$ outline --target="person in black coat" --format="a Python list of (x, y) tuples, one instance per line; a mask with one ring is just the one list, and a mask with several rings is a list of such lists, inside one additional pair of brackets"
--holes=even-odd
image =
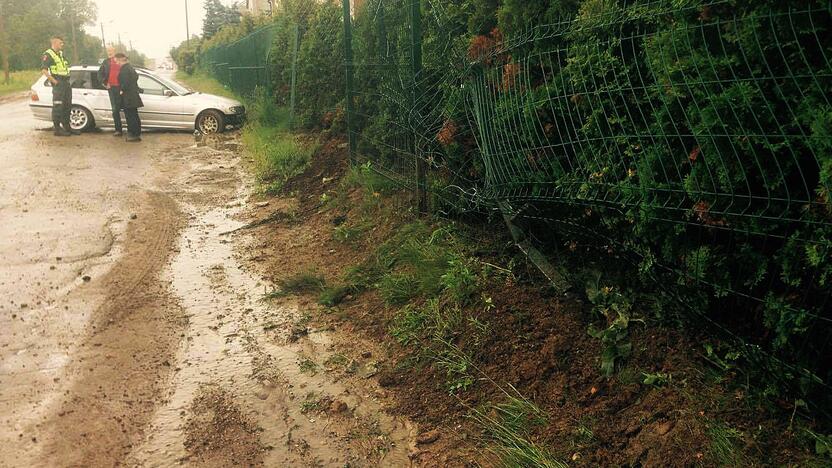
[(141, 97), (142, 90), (138, 87), (138, 75), (125, 54), (119, 52), (115, 57), (121, 65), (121, 69), (119, 75), (118, 80), (121, 85), (121, 103), (124, 110), (128, 128), (126, 141), (131, 142), (136, 142), (141, 141), (141, 122), (138, 111), (143, 105)]

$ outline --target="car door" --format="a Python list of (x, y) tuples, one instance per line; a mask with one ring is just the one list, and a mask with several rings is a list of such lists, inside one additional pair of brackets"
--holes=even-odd
[(83, 76), (83, 86), (77, 86), (76, 83), (80, 85), (81, 82), (75, 80), (76, 72), (72, 71), (73, 81), (73, 99), (76, 104), (82, 105), (92, 112), (98, 127), (111, 126), (113, 125), (112, 111), (108, 92), (103, 86), (98, 77), (97, 70), (90, 69), (78, 73), (79, 77)]
[(163, 128), (181, 128), (183, 125), (183, 105), (181, 99), (166, 86), (162, 83), (151, 76), (139, 72), (138, 85), (142, 90), (141, 96), (144, 106), (139, 111), (143, 126)]

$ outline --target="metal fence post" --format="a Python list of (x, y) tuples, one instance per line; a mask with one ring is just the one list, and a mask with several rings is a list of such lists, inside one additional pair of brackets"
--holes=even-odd
[(300, 42), (300, 29), (298, 24), (295, 24), (294, 30), (293, 53), (292, 62), (291, 79), (290, 102), (290, 125), (291, 127), (294, 123), (296, 108), (296, 88), (297, 66)]
[(421, 95), (419, 87), (419, 82), (422, 72), (422, 33), (421, 0), (411, 0), (411, 47), (412, 69), (412, 106), (411, 115), (414, 120), (411, 122), (413, 129), (413, 151), (416, 167), (416, 182), (419, 214), (428, 214), (428, 205), (426, 189), (426, 170), (425, 161), (421, 156), (420, 146), (417, 141), (419, 133), (415, 127), (420, 123), (417, 121)]
[(352, 38), (351, 15), (350, 0), (343, 0), (344, 26), (344, 52), (346, 80), (346, 110), (346, 121), (348, 142), (350, 155), (350, 159), (353, 160), (356, 149), (356, 145), (353, 126), (354, 113), (353, 106), (353, 95), (354, 91), (353, 86), (353, 61)]

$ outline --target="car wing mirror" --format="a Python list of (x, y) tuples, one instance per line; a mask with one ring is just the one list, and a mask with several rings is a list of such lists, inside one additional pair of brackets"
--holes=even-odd
[(176, 96), (176, 92), (175, 94), (172, 90), (165, 90), (164, 92), (164, 96), (167, 97), (171, 97)]

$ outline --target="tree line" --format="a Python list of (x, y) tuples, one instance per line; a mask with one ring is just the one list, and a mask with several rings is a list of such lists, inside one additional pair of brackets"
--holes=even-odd
[[(104, 47), (100, 39), (85, 32), (84, 27), (95, 24), (97, 17), (97, 8), (93, 0), (0, 0), (0, 66), (4, 73), (2, 79), (7, 83), (11, 71), (39, 68), (43, 51), (49, 46), (49, 40), (52, 35), (61, 35), (66, 43), (65, 53), (73, 64), (96, 64), (105, 56)], [(133, 62), (141, 66), (146, 62), (145, 55), (117, 43), (116, 48), (128, 53)]]

